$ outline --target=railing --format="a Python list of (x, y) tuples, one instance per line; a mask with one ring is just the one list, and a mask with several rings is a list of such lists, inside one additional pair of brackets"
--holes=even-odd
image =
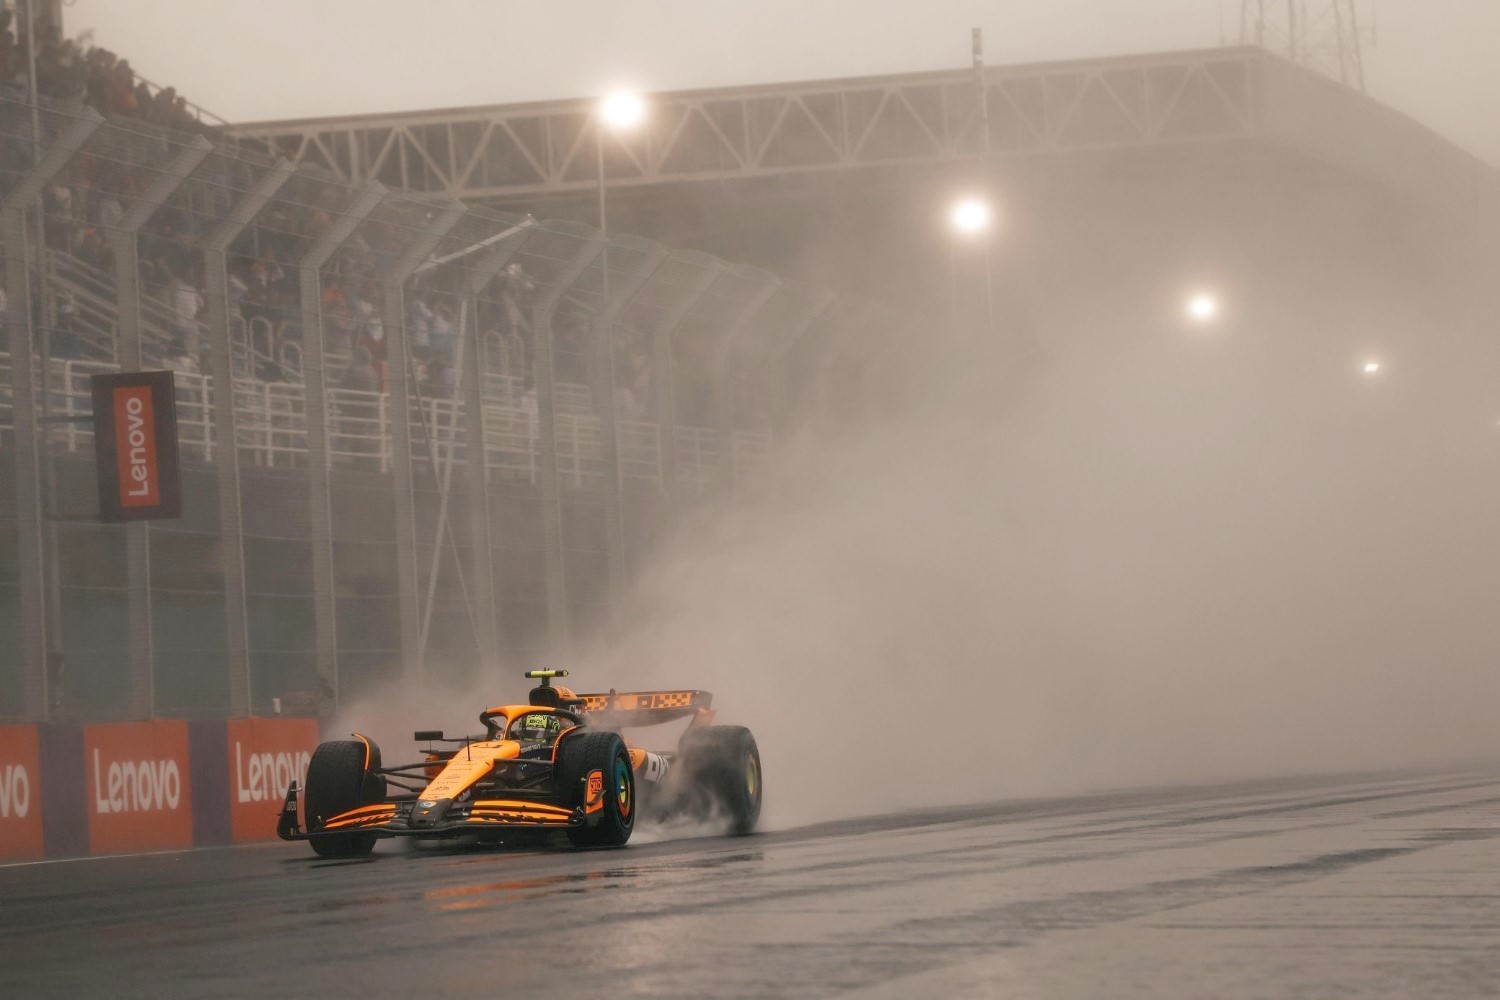
[[(305, 396), (301, 384), (236, 379), (234, 386), (238, 446), (242, 460), (263, 468), (305, 466), (307, 453)], [(385, 393), (333, 388), (327, 391), (330, 467), (389, 473), (392, 461), (390, 396)], [(518, 391), (502, 395), (497, 391), (485, 401), (487, 474), (536, 483), (541, 442), (534, 399)], [(560, 394), (555, 426), (559, 476), (562, 484), (579, 490), (601, 487), (605, 468), (599, 417), (579, 411), (579, 400), (587, 400), (587, 387), (570, 386)], [(423, 397), (410, 402), (414, 463), (435, 464), (438, 472), (467, 464), (469, 452), (462, 399)], [(175, 376), (179, 450), (184, 461), (213, 462), (216, 445), (213, 377), (180, 371)], [(676, 432), (677, 488), (686, 495), (704, 495), (713, 488), (720, 473), (720, 436), (714, 429), (679, 427)], [(46, 375), (46, 403), (51, 415), (77, 415), (91, 413), (89, 376), (119, 369), (106, 362), (53, 359)], [(660, 482), (662, 474), (661, 436), (655, 423), (619, 421), (620, 475), (628, 480)], [(768, 446), (767, 435), (737, 430), (733, 457), (735, 478), (764, 476)], [(70, 454), (93, 449), (91, 424), (66, 422), (51, 427), (51, 446)], [(9, 447), (13, 423), (9, 354), (0, 353), (0, 448)], [(486, 388), (494, 391), (507, 386), (491, 379)]]

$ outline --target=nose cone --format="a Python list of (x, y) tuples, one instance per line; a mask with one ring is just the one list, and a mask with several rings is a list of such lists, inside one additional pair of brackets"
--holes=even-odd
[(450, 797), (436, 800), (424, 799), (418, 801), (411, 815), (410, 822), (411, 826), (420, 828), (433, 827), (442, 821), (453, 801)]

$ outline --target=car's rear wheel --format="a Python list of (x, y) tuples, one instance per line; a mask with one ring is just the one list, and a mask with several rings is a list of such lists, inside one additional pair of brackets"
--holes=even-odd
[[(303, 799), (308, 833), (321, 831), (328, 820), (350, 809), (384, 800), (386, 792), (385, 779), (376, 773), (381, 765), (379, 747), (372, 741), (343, 740), (325, 742), (319, 745), (309, 762)], [(333, 858), (364, 857), (372, 852), (377, 838), (374, 833), (351, 832), (311, 837), (310, 844), (319, 856)]]
[(634, 776), (627, 750), (620, 736), (612, 732), (586, 732), (562, 740), (557, 749), (556, 779), (564, 801), (571, 805), (586, 805), (588, 776), (595, 770), (600, 771), (603, 781), (602, 813), (596, 824), (568, 828), (568, 839), (576, 846), (622, 846), (628, 841), (633, 829), (636, 810)]
[(747, 728), (738, 726), (708, 726), (685, 730), (679, 744), (679, 761), (692, 798), (700, 802), (706, 797), (712, 812), (728, 820), (730, 833), (747, 834), (755, 827), (760, 813), (763, 794), (763, 778), (760, 758), (754, 737)]

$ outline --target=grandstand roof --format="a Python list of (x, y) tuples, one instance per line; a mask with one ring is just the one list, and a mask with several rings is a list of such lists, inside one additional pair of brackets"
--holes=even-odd
[[(1225, 48), (986, 68), (992, 154), (999, 156), (1058, 154), (1250, 140), (1292, 149), (1392, 187), (1449, 217), (1500, 221), (1500, 173), (1416, 121), (1350, 88), (1258, 48)], [(936, 162), (973, 156), (983, 142), (972, 72), (952, 71), (673, 92), (654, 96), (651, 122), (637, 135), (606, 140), (606, 169), (611, 186), (638, 186)], [(392, 186), (445, 191), (463, 198), (498, 200), (589, 190), (596, 182), (590, 119), (592, 98), (245, 124), (231, 129), (238, 138), (260, 140), (354, 179), (372, 177)]]

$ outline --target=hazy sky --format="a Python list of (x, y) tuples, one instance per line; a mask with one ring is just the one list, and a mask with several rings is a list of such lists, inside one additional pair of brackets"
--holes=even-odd
[[(573, 97), (627, 83), (648, 91), (949, 68), (967, 64), (970, 26), (984, 28), (989, 62), (1000, 63), (1203, 47), (1236, 40), (1240, 0), (747, 0), (545, 0), (425, 0), (64, 0), (69, 33), (92, 30), (96, 42), (129, 57), (138, 73), (155, 82), (176, 85), (189, 99), (233, 122)], [(1370, 92), (1500, 165), (1500, 63), (1493, 50), (1500, 33), (1500, 0), (1359, 0), (1363, 12), (1375, 12), (1379, 42), (1366, 56)]]

